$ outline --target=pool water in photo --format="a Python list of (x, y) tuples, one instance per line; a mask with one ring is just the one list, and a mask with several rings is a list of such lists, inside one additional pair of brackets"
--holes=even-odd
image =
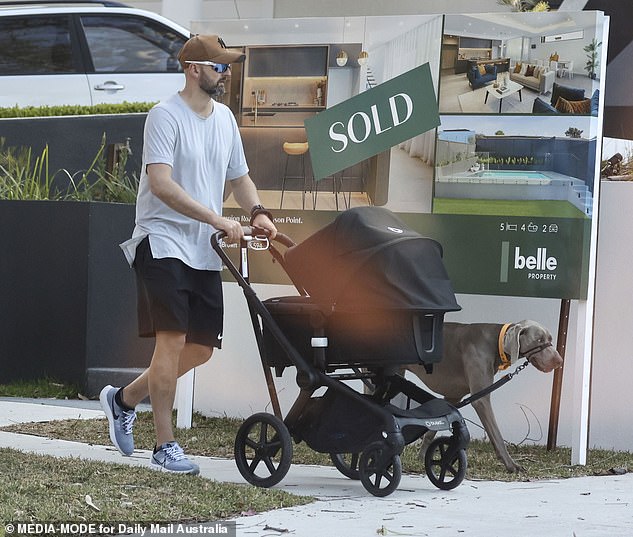
[(516, 178), (542, 180), (546, 180), (550, 178), (541, 172), (527, 171), (488, 170), (483, 171), (479, 171), (472, 174), (471, 177), (489, 178), (493, 179)]

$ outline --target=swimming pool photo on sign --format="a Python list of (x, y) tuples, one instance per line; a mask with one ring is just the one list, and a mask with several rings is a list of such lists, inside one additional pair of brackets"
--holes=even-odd
[[(553, 118), (536, 126), (530, 118), (507, 117), (489, 118), (461, 116), (442, 117), (442, 126), (437, 132), (433, 213), (487, 214), (591, 218), (593, 210), (593, 185), (595, 169), (596, 136), (590, 135), (594, 129), (590, 118)], [(573, 127), (582, 133), (589, 133), (588, 137), (572, 137), (567, 134), (571, 122), (582, 125), (582, 129)]]

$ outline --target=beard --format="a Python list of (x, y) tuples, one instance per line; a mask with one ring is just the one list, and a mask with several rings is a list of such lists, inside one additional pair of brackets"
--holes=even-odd
[(219, 97), (225, 94), (225, 88), (223, 79), (222, 79), (215, 83), (210, 80), (205, 74), (200, 78), (199, 85), (200, 89), (201, 89), (211, 97)]

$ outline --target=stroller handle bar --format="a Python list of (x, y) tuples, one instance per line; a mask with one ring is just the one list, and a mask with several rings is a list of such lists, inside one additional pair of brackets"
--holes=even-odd
[(223, 230), (219, 230), (212, 234), (210, 241), (212, 247), (220, 257), (225, 266), (236, 279), (239, 285), (246, 291), (248, 287), (248, 258), (247, 251), (250, 244), (253, 249), (258, 250), (268, 250), (278, 262), (283, 263), (283, 257), (271, 243), (274, 241), (282, 244), (287, 248), (295, 246), (295, 242), (291, 238), (284, 234), (278, 232), (272, 241), (268, 238), (268, 231), (263, 229), (252, 226), (242, 226), (244, 235), (240, 243), (241, 254), (240, 259), (240, 267), (238, 268), (231, 260), (224, 249), (225, 243), (221, 240), (227, 235)]
[[(252, 226), (242, 226), (244, 236), (243, 240), (248, 241), (265, 238), (268, 239), (268, 231), (263, 229)], [(219, 246), (221, 249), (220, 241), (226, 237), (226, 233), (222, 230), (217, 230), (211, 237), (211, 243), (214, 250), (218, 251)], [(285, 234), (278, 232), (273, 240), (276, 241), (288, 248), (295, 245), (295, 242)]]

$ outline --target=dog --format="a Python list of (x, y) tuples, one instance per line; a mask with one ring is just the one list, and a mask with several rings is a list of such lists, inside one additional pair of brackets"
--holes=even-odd
[[(507, 325), (478, 323), (473, 324), (451, 323), (443, 323), (443, 353), (441, 361), (433, 365), (432, 373), (428, 374), (423, 365), (410, 365), (405, 368), (419, 378), (431, 390), (441, 395), (452, 404), (457, 404), (466, 394), (474, 394), (493, 384), (495, 373), (501, 369), (505, 369), (522, 357), (527, 358), (532, 365), (545, 374), (563, 366), (563, 359), (552, 344), (552, 335), (545, 327), (534, 321), (525, 320)], [(510, 473), (522, 471), (522, 467), (514, 461), (509, 454), (494, 415), (489, 394), (471, 402), (479, 417), (499, 459)], [(429, 431), (424, 436), (420, 452), (422, 458), (427, 447), (433, 438), (435, 432)]]

